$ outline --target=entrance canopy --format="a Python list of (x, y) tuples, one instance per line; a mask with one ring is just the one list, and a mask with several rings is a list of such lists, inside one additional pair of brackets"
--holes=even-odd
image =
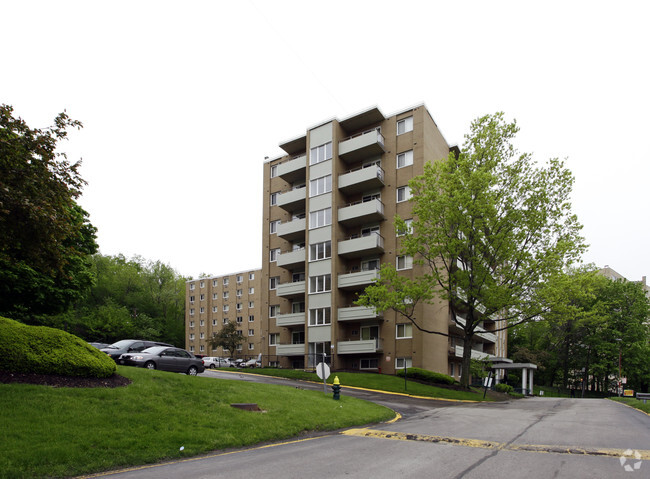
[(521, 389), (523, 394), (528, 395), (533, 395), (534, 371), (537, 369), (537, 365), (532, 363), (515, 363), (511, 360), (506, 358), (495, 358), (492, 362), (492, 369), (502, 374), (495, 375), (498, 377), (503, 377), (503, 373), (508, 370), (521, 370), (522, 384)]

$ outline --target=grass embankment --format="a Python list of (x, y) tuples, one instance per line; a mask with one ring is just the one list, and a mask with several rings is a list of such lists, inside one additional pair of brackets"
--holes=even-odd
[[(214, 450), (244, 446), (296, 436), (306, 431), (329, 430), (387, 420), (393, 417), (393, 412), (381, 406), (344, 396), (337, 402), (324, 393), (285, 387), (189, 376), (120, 366), (118, 373), (133, 380), (133, 384), (122, 388), (59, 388), (22, 384), (0, 384), (0, 402), (3, 406), (0, 424), (0, 478), (64, 477), (195, 455)], [(230, 403), (257, 403), (265, 412), (242, 411), (231, 407)]]
[(642, 400), (639, 400), (635, 398), (627, 397), (610, 397), (611, 400), (623, 403), (634, 408), (642, 411), (650, 415), (650, 403), (646, 403), (644, 404)]
[[(338, 376), (341, 386), (348, 386), (427, 397), (447, 399), (479, 401), (483, 400), (483, 392), (466, 391), (424, 384), (408, 380), (405, 387), (404, 378), (381, 374), (337, 372), (331, 374), (326, 382), (331, 385), (335, 377)], [(280, 377), (318, 382), (322, 382), (315, 373), (298, 370), (267, 368), (245, 369), (243, 372)], [(232, 368), (223, 368), (224, 371), (233, 371)], [(485, 400), (491, 400), (487, 396)]]

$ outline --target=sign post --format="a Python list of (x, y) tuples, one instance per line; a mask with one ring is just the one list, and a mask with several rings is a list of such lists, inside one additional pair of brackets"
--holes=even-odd
[(327, 389), (326, 380), (330, 374), (330, 370), (329, 366), (325, 363), (326, 355), (327, 354), (323, 353), (323, 361), (316, 366), (316, 372), (319, 378), (323, 380), (324, 393), (327, 394)]

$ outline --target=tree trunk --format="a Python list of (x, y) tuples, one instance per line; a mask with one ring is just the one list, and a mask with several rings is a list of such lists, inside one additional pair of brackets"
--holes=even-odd
[(470, 372), (471, 363), (472, 343), (472, 337), (466, 334), (464, 338), (463, 347), (463, 351), (462, 368), (460, 382), (461, 386), (465, 388), (469, 388)]

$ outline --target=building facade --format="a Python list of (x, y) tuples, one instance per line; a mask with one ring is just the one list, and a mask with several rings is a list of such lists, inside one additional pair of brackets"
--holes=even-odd
[[(356, 370), (392, 373), (403, 367), (418, 367), (459, 377), (462, 354), (461, 333), (451, 320), (448, 305), (444, 302), (420, 305), (416, 315), (425, 329), (449, 332), (450, 337), (422, 333), (394, 312), (380, 313), (354, 304), (360, 293), (377, 278), (380, 264), (393, 263), (401, 274), (410, 276), (420, 274), (412, 258), (400, 254), (400, 232), (395, 230), (394, 219), (397, 214), (407, 221), (411, 218), (409, 179), (423, 173), (424, 163), (447, 157), (451, 150), (425, 106), (416, 106), (387, 118), (376, 107), (342, 120), (334, 119), (307, 129), (305, 134), (279, 145), (287, 154), (264, 163), (262, 266), (260, 271), (259, 302), (260, 329), (251, 351), (261, 352), (266, 362), (282, 367), (309, 368), (324, 360), (337, 370)], [(506, 332), (493, 332), (495, 325), (487, 319), (475, 345), (474, 356), (506, 356)]]

